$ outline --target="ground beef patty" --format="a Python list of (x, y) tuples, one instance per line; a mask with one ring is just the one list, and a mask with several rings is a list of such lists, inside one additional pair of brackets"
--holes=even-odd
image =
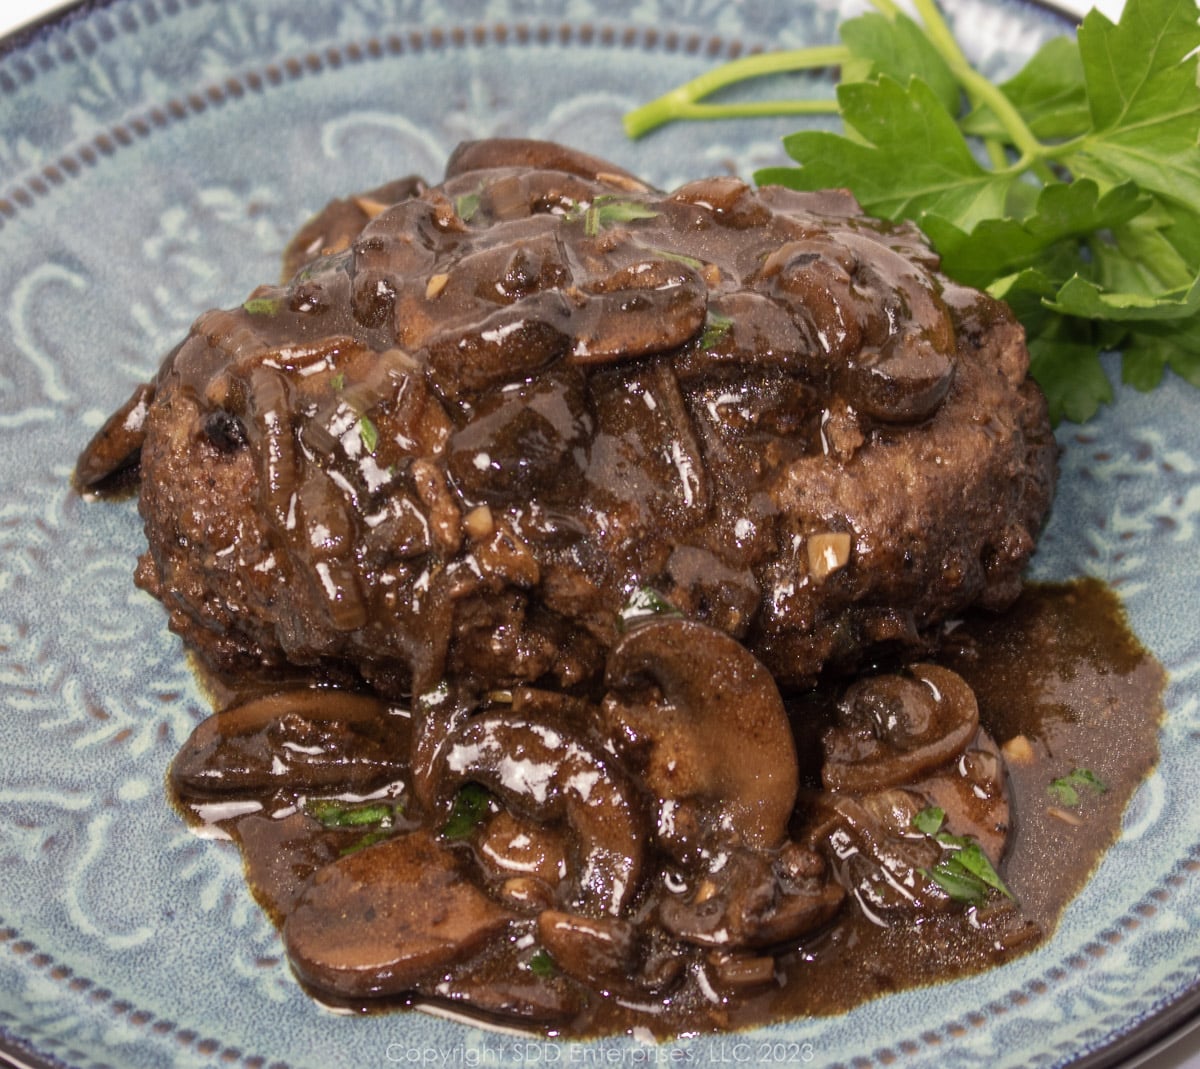
[(785, 685), (808, 685), (823, 668), (850, 667), (883, 651), (916, 649), (938, 624), (972, 604), (1003, 608), (1015, 595), (1052, 495), (1056, 452), (1042, 396), (1030, 379), (1022, 331), (1002, 304), (948, 281), (916, 229), (867, 219), (849, 195), (752, 188), (732, 177), (707, 178), (663, 194), (617, 167), (562, 147), (526, 140), (463, 144), (437, 187), (410, 178), (326, 208), (287, 250), (285, 284), (258, 288), (240, 309), (208, 312), (83, 454), (78, 482), (92, 487), (140, 454), (140, 505), (149, 545), (136, 580), (168, 607), (172, 628), (218, 671), (305, 666), (362, 677), (389, 694), (430, 689), (447, 677), (485, 689), (538, 680), (569, 687), (595, 678), (630, 614), (675, 610), (741, 638)]

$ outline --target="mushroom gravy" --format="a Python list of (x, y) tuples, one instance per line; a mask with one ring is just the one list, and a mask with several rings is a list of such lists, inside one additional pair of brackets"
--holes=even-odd
[[(1129, 632), (1117, 597), (1097, 580), (1058, 585), (1031, 585), (1005, 615), (975, 612), (948, 628), (932, 666), (962, 676), (978, 700), (980, 726), (997, 744), (1007, 772), (1008, 842), (995, 868), (1013, 898), (992, 889), (976, 903), (955, 902), (903, 877), (904, 848), (928, 846), (928, 837), (903, 828), (890, 861), (879, 829), (898, 807), (873, 803), (880, 791), (823, 787), (848, 684), (830, 683), (784, 701), (799, 760), (799, 801), (788, 817), (787, 847), (772, 851), (776, 876), (766, 880), (749, 851), (726, 851), (754, 893), (779, 886), (781, 866), (794, 882), (843, 887), (845, 894), (818, 892), (804, 900), (814, 922), (783, 949), (755, 932), (727, 951), (697, 913), (682, 919), (702, 866), (659, 845), (642, 863), (644, 890), (624, 900), (621, 920), (603, 906), (612, 886), (596, 885), (589, 921), (538, 901), (533, 885), (562, 878), (585, 817), (567, 814), (561, 791), (539, 816), (498, 780), (446, 816), (421, 812), (408, 760), (386, 752), (385, 737), (418, 750), (412, 714), (365, 696), (302, 690), (268, 700), (227, 690), (220, 699), (252, 716), (202, 724), (172, 768), (171, 790), (185, 818), (238, 843), (255, 897), (285, 932), (294, 961), (329, 937), (353, 943), (341, 974), (389, 971), (388, 954), (418, 960), (417, 973), (453, 945), (472, 948), (414, 982), (411, 990), (381, 996), (332, 994), (339, 976), (302, 963), (297, 972), (320, 1000), (361, 1011), (433, 1004), (563, 1037), (583, 1037), (643, 1028), (660, 1035), (750, 1027), (794, 1016), (839, 1013), (868, 998), (980, 971), (1033, 948), (1052, 933), (1059, 917), (1119, 833), (1122, 815), (1134, 791), (1156, 762), (1164, 672)], [(276, 724), (285, 704), (302, 720), (321, 707), (358, 731), (270, 740), (266, 725)], [(362, 890), (385, 878), (420, 886), (419, 903)], [(732, 764), (753, 741), (733, 730), (715, 756)], [(270, 771), (300, 756), (313, 759), (300, 775), (275, 783)], [(411, 944), (403, 953), (379, 951), (398, 930)], [(880, 858), (891, 866), (893, 897), (879, 889)], [(586, 758), (563, 751), (574, 775), (588, 774)], [(381, 788), (366, 789), (393, 760), (397, 775)], [(348, 768), (361, 770), (362, 791), (345, 790)], [(305, 912), (302, 935), (288, 930), (297, 910)], [(321, 772), (342, 788), (332, 802)], [(711, 902), (733, 897), (727, 888), (715, 886)], [(495, 695), (506, 717), (514, 695)], [(529, 694), (525, 711), (552, 699)], [(528, 746), (514, 746), (513, 757), (532, 757)], [(853, 869), (872, 848), (878, 856)], [(582, 715), (582, 700), (566, 716)]]
[[(1153, 761), (1161, 674), (1124, 633), (1115, 601), (1094, 585), (1032, 590), (999, 628), (963, 613), (1007, 608), (1016, 599), (1056, 484), (1057, 446), (1018, 322), (999, 301), (951, 281), (916, 228), (869, 219), (845, 192), (801, 194), (712, 176), (664, 193), (604, 161), (552, 143), (505, 139), (460, 145), (436, 187), (412, 177), (328, 206), (288, 246), (282, 284), (258, 287), (239, 308), (207, 312), (94, 438), (75, 469), (79, 487), (100, 492), (136, 467), (147, 545), (134, 580), (164, 603), (170, 624), (204, 668), (234, 682), (174, 759), (169, 785), (184, 814), (241, 844), (253, 892), (277, 923), (295, 976), (320, 1000), (359, 1009), (428, 1003), (549, 1035), (588, 1036), (644, 1027), (659, 1035), (736, 1028), (799, 1014), (835, 1012), (879, 993), (987, 966), (1037, 943), (1115, 833), (1124, 804)], [(1092, 752), (1116, 735), (1130, 740), (1126, 753)]]

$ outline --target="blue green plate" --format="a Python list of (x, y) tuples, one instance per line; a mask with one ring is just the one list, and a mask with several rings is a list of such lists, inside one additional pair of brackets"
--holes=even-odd
[[(1200, 938), (1200, 806), (1195, 801), (1200, 754), (1200, 609), (1195, 529), (1200, 520), (1200, 395), (1173, 382), (1149, 397), (1125, 392), (1093, 425), (1063, 427), (1064, 483), (1033, 571), (1038, 578), (1097, 575), (1120, 591), (1136, 631), (1170, 671), (1161, 765), (1133, 798), (1121, 837), (1049, 942), (1032, 954), (978, 977), (878, 999), (837, 1018), (802, 1020), (727, 1039), (685, 1036), (658, 1046), (634, 1038), (575, 1045), (527, 1039), (417, 1012), (365, 1018), (333, 1015), (302, 994), (286, 966), (276, 934), (246, 892), (236, 851), (190, 834), (164, 799), (164, 769), (206, 707), (161, 608), (130, 583), (142, 536), (134, 502), (91, 506), (71, 491), (68, 480), (77, 450), (204, 308), (239, 303), (256, 283), (273, 278), (285, 239), (327, 199), (413, 171), (435, 178), (458, 140), (503, 134), (556, 139), (608, 157), (666, 187), (703, 174), (784, 162), (779, 140), (796, 120), (679, 125), (632, 144), (621, 134), (622, 113), (719, 61), (753, 48), (829, 42), (846, 9), (833, 0), (304, 0), (116, 0), (78, 5), (8, 42), (0, 53), (0, 1048), (34, 1065), (129, 1069), (170, 1066), (313, 1067), (745, 1064), (972, 1067), (1115, 1062), (1196, 1004)], [(950, 13), (970, 51), (993, 75), (1011, 70), (1042, 41), (1071, 28), (1058, 13), (1016, 0), (955, 0)], [(794, 89), (782, 78), (749, 87), (756, 95)], [(832, 92), (817, 76), (802, 88)]]

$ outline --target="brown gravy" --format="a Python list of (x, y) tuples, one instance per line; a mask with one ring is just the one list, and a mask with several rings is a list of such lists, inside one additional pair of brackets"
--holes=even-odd
[[(836, 1014), (878, 995), (975, 973), (1029, 950), (1051, 935), (1065, 906), (1077, 894), (1119, 832), (1122, 815), (1134, 791), (1155, 764), (1165, 673), (1129, 630), (1117, 596), (1096, 580), (1081, 580), (1063, 585), (1030, 585), (1007, 615), (973, 614), (948, 629), (936, 660), (962, 675), (977, 693), (981, 722), (1004, 752), (1010, 781), (1013, 833), (1000, 871), (1018, 906), (993, 903), (881, 927), (847, 901), (834, 920), (793, 951), (776, 956), (776, 982), (733, 998), (706, 999), (685, 985), (676, 998), (640, 999), (616, 996), (584, 998), (570, 1023), (526, 1021), (532, 1029), (569, 1038), (620, 1033), (639, 1027), (660, 1035), (745, 1028), (799, 1016)], [(313, 830), (296, 817), (222, 816), (180, 803), (181, 812), (191, 823), (215, 823), (241, 845), (251, 888), (264, 909), (279, 923), (303, 892), (316, 870), (361, 836), (361, 829)], [(487, 999), (465, 999), (461, 991), (495, 990), (536, 1004), (528, 987), (543, 983), (548, 993), (568, 982), (554, 974), (515, 976), (509, 957), (498, 956), (476, 965), (474, 975), (443, 1000), (424, 996), (403, 1000), (404, 1005), (471, 1003), (485, 1020)], [(819, 690), (788, 701), (808, 789), (819, 789), (819, 757), (803, 766), (834, 698)], [(350, 1008), (365, 1011), (397, 1008), (397, 1000), (367, 1000)], [(279, 795), (261, 798), (265, 812), (280, 805)], [(795, 821), (803, 824), (803, 803)]]

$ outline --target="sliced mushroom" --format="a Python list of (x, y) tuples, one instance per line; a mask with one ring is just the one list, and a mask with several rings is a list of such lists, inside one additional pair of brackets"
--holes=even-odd
[(607, 663), (605, 712), (614, 732), (634, 739), (649, 750), (646, 781), (662, 803), (693, 800), (720, 808), (725, 823), (744, 842), (754, 848), (778, 847), (785, 839), (797, 792), (798, 774), (792, 733), (775, 682), (765, 667), (734, 639), (702, 624), (679, 618), (662, 618), (638, 625), (613, 648)]
[(479, 952), (506, 930), (512, 916), (470, 881), (452, 852), (440, 847), (429, 834), (419, 831), (399, 836), (346, 856), (320, 870), (283, 926), (283, 939), (297, 976), (316, 990), (348, 998), (405, 994), (418, 984)]
[(218, 712), (198, 726), (176, 756), (170, 770), (170, 783), (179, 798), (190, 799), (285, 788), (299, 791), (330, 788), (363, 789), (398, 776), (407, 750), (408, 720), (390, 712), (387, 705), (374, 697), (329, 689), (304, 689), (270, 694)]
[(859, 680), (847, 690), (839, 707), (839, 723), (824, 735), (825, 759), (821, 777), (828, 789), (864, 792), (910, 783), (958, 755), (974, 737), (979, 726), (978, 705), (971, 689), (958, 674), (934, 664), (914, 664), (901, 673), (879, 675)]
[(534, 293), (511, 304), (499, 306), (466, 329), (456, 324), (429, 339), (427, 349), (430, 372), (434, 384), (444, 398), (455, 400), (504, 383), (524, 380), (566, 354), (570, 348), (572, 308), (561, 290), (551, 289)]
[(566, 820), (577, 836), (578, 907), (582, 913), (621, 915), (640, 885), (646, 829), (633, 788), (620, 777), (609, 757), (562, 724), (506, 711), (483, 713), (469, 720), (445, 745), (437, 794), (444, 804), (464, 783), (477, 782), (485, 786), (516, 812), (536, 821)]
[(473, 1014), (529, 1025), (550, 1025), (574, 1019), (583, 1009), (585, 996), (581, 988), (564, 974), (540, 975), (531, 971), (526, 962), (510, 962), (507, 968), (488, 969), (477, 975), (468, 969), (459, 970), (443, 979), (418, 985), (418, 992), (453, 1008), (463, 1007)]
[(989, 734), (981, 728), (960, 755), (932, 776), (914, 783), (910, 790), (926, 799), (927, 805), (941, 808), (945, 814), (945, 831), (951, 835), (968, 836), (976, 840), (993, 865), (998, 865), (1005, 852), (1011, 827), (1010, 795), (1006, 768), (998, 747)]
[(933, 415), (949, 391), (955, 373), (952, 354), (938, 348), (924, 335), (911, 331), (889, 339), (882, 347), (864, 347), (849, 361), (843, 373), (848, 399), (858, 409), (879, 420), (892, 423), (914, 423)]
[(371, 190), (356, 197), (331, 201), (320, 213), (310, 219), (294, 236), (285, 251), (282, 270), (282, 281), (288, 281), (302, 268), (318, 256), (332, 254), (347, 248), (369, 222), (383, 209), (407, 199), (418, 196), (426, 190), (426, 183), (417, 176), (407, 176)]
[(83, 490), (95, 489), (138, 463), (145, 434), (145, 420), (155, 394), (154, 384), (140, 384), (126, 402), (111, 415), (93, 437), (78, 458), (74, 476), (76, 485)]
[(793, 880), (773, 856), (740, 848), (722, 858), (718, 870), (699, 879), (688, 894), (664, 898), (658, 911), (662, 924), (677, 937), (697, 945), (722, 949), (767, 948), (791, 943), (829, 921), (840, 906), (845, 894), (839, 884), (820, 878)]
[(553, 906), (558, 888), (567, 880), (569, 873), (569, 846), (564, 829), (518, 817), (507, 810), (502, 810), (487, 821), (476, 844), (477, 860), (500, 898), (518, 910), (535, 911)]
[(572, 977), (592, 987), (625, 986), (635, 972), (638, 955), (637, 930), (631, 922), (616, 917), (588, 918), (556, 910), (546, 910), (538, 915), (537, 926), (538, 941), (550, 955), (556, 966)]
[(505, 167), (561, 171), (591, 179), (607, 176), (620, 176), (644, 188), (643, 183), (633, 175), (597, 157), (556, 143), (523, 138), (494, 138), (482, 140), (461, 142), (451, 154), (446, 167), (446, 179), (474, 171)]
[(587, 366), (622, 362), (680, 347), (701, 333), (706, 321), (708, 302), (707, 284), (692, 266), (673, 260), (646, 259), (626, 266), (586, 286), (587, 298), (573, 325), (574, 343), (570, 356), (572, 362)]
[(868, 919), (885, 926), (892, 915), (915, 912), (935, 912), (947, 909), (953, 900), (928, 874), (943, 856), (938, 843), (912, 826), (912, 820), (927, 804), (923, 797), (902, 789), (890, 789), (861, 797), (833, 792), (824, 795), (818, 807), (820, 814), (812, 839), (827, 851), (835, 879), (849, 892)]

